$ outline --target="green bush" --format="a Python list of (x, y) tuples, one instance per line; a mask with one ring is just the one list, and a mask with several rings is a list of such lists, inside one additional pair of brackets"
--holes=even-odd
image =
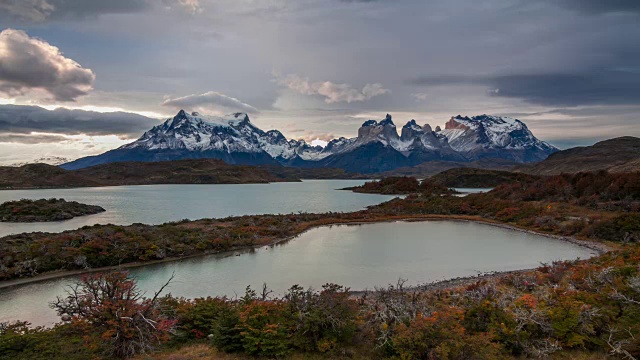
[(47, 360), (54, 359), (77, 360), (82, 360), (96, 357), (98, 353), (96, 349), (85, 346), (85, 344), (81, 334), (75, 331), (68, 325), (57, 325), (50, 329), (39, 327), (31, 328), (27, 322), (16, 322), (14, 323), (0, 323), (0, 359), (5, 360)]
[(640, 214), (633, 214), (631, 213), (618, 216), (612, 219), (602, 221), (594, 226), (593, 231), (593, 235), (601, 239), (622, 242), (622, 241), (629, 242), (636, 242), (640, 241)]

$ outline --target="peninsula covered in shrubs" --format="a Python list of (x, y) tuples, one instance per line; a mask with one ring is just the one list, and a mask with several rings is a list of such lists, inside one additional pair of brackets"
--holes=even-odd
[(106, 210), (99, 206), (83, 204), (75, 201), (68, 201), (61, 199), (52, 198), (50, 199), (44, 199), (34, 200), (24, 199), (16, 201), (10, 201), (0, 204), (0, 221), (5, 222), (40, 222), (59, 221), (71, 219), (75, 217), (100, 213)]
[(454, 194), (456, 192), (448, 187), (430, 180), (429, 179), (421, 181), (413, 177), (401, 176), (403, 177), (387, 177), (377, 181), (371, 181), (359, 186), (345, 188), (344, 190), (349, 190), (360, 193), (366, 193), (392, 195), (404, 195), (414, 193), (443, 194)]

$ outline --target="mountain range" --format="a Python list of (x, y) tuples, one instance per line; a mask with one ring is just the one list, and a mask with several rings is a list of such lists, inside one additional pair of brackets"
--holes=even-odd
[(506, 117), (483, 115), (471, 117), (455, 116), (447, 122), (444, 129), (438, 127), (434, 129), (428, 124), (420, 125), (414, 120), (406, 122), (399, 134), (390, 114), (380, 121), (372, 120), (365, 121), (359, 129), (357, 137), (351, 138), (342, 137), (332, 140), (325, 147), (308, 145), (304, 140), (287, 139), (279, 130), (263, 131), (253, 124), (246, 113), (236, 113), (220, 117), (182, 111), (144, 133), (138, 140), (100, 155), (86, 157), (61, 165), (64, 169), (73, 170), (107, 163), (129, 161), (159, 161), (201, 158), (217, 158), (231, 164), (256, 165), (281, 165), (308, 168), (339, 168), (351, 172), (374, 173), (392, 170), (401, 167), (413, 166), (429, 161), (469, 162), (485, 159), (499, 159), (522, 163), (541, 161), (559, 149), (536, 138), (522, 121)]

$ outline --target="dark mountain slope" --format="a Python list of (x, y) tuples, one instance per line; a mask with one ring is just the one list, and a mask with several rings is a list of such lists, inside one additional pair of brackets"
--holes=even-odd
[(538, 163), (518, 166), (513, 170), (538, 175), (555, 175), (565, 173), (589, 172), (602, 170), (606, 170), (610, 172), (629, 172), (640, 171), (640, 138), (627, 136), (616, 138), (599, 142), (591, 146), (573, 148), (557, 152), (551, 155), (546, 159)]

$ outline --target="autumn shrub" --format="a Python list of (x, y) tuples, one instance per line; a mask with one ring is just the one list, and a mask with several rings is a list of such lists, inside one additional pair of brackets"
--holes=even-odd
[(592, 235), (598, 238), (606, 240), (624, 242), (640, 242), (640, 214), (636, 213), (626, 214), (620, 215), (611, 219), (601, 221), (593, 227)]
[(488, 300), (483, 300), (468, 305), (465, 310), (462, 324), (468, 333), (472, 334), (495, 331), (499, 329), (501, 325), (506, 323), (511, 319), (508, 313), (494, 301)]
[(325, 284), (320, 292), (315, 292), (310, 289), (306, 290), (297, 285), (290, 288), (284, 298), (294, 321), (292, 340), (295, 347), (301, 350), (312, 352), (316, 351), (327, 352), (348, 344), (352, 341), (357, 329), (356, 324), (358, 309), (357, 303), (349, 298), (349, 289), (335, 284)]
[(454, 360), (497, 359), (504, 357), (500, 345), (493, 342), (493, 335), (484, 332), (473, 334), (468, 333), (462, 325), (462, 321), (464, 317), (464, 310), (456, 307), (444, 307), (428, 316), (420, 315), (407, 324), (402, 324), (398, 327), (397, 332), (393, 339), (393, 347), (401, 359), (433, 359)]
[(137, 354), (153, 351), (158, 345), (169, 339), (170, 332), (176, 321), (166, 318), (159, 308), (157, 300), (160, 293), (168, 283), (156, 292), (155, 296), (150, 299), (144, 298), (141, 291), (137, 287), (135, 280), (129, 278), (127, 272), (111, 272), (85, 276), (78, 282), (68, 288), (66, 297), (59, 297), (50, 305), (60, 316), (69, 317), (73, 328), (82, 333), (86, 340), (88, 348), (101, 348), (107, 355), (119, 358), (127, 358)]
[(294, 325), (290, 314), (287, 310), (287, 304), (279, 300), (270, 301), (254, 300), (243, 307), (240, 313), (239, 320), (237, 328), (240, 332), (243, 349), (245, 353), (256, 356), (275, 357), (281, 357), (286, 355), (292, 351), (293, 347), (291, 336), (291, 330)]
[(223, 351), (228, 352), (238, 352), (243, 350), (242, 339), (238, 325), (240, 320), (239, 307), (238, 303), (225, 298), (216, 298), (209, 297), (205, 298), (199, 298), (191, 300), (179, 299), (170, 307), (176, 308), (176, 314), (179, 321), (179, 327), (188, 338), (196, 339), (209, 338), (214, 346)]

